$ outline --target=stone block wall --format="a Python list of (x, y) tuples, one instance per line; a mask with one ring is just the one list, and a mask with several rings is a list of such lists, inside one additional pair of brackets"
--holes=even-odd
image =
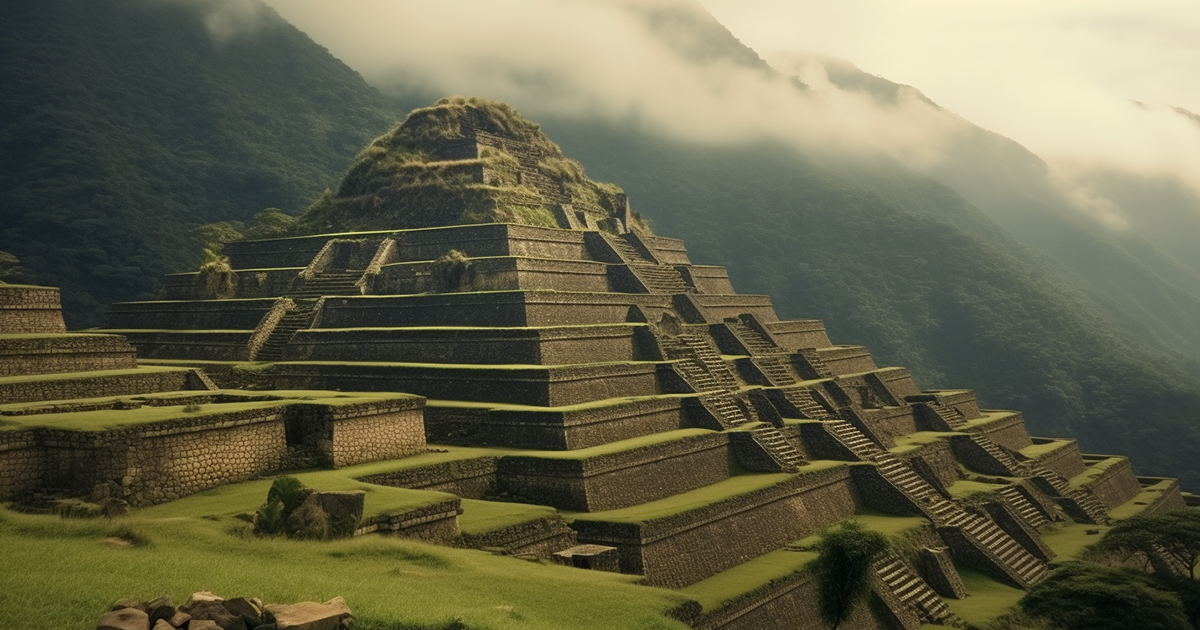
[(835, 375), (857, 374), (878, 369), (868, 350), (862, 346), (852, 346), (842, 345), (817, 349), (821, 358)]
[(422, 452), (426, 449), (423, 415), (424, 401), (420, 399), (412, 399), (400, 404), (394, 402), (384, 405), (365, 405), (352, 408), (335, 408), (331, 410), (333, 431), (332, 442), (332, 466), (337, 467), (351, 466), (356, 464), (404, 457)]
[(515, 456), (501, 458), (498, 469), (499, 490), (539, 503), (565, 510), (591, 512), (618, 509), (669, 497), (729, 478), (731, 464), (726, 433), (713, 433), (585, 459), (567, 459)]
[(1088, 490), (1108, 509), (1113, 509), (1131, 500), (1139, 494), (1141, 487), (1128, 459), (1125, 457), (1113, 458), (1108, 467), (1096, 478), (1080, 486)]
[(483, 499), (495, 496), (497, 492), (497, 469), (499, 457), (478, 457), (464, 460), (455, 460), (362, 477), (358, 480), (368, 483), (396, 487), (446, 492), (468, 499)]
[(934, 477), (933, 485), (947, 488), (961, 478), (961, 472), (954, 454), (950, 446), (946, 441), (940, 440), (923, 445), (917, 449), (897, 456), (915, 467), (920, 474), (922, 468)]
[[(987, 423), (972, 427), (968, 430), (973, 433), (978, 433), (987, 437), (1001, 446), (1011, 450), (1020, 450), (1034, 444), (1027, 431), (1022, 415), (1018, 412), (1009, 411)], [(989, 413), (998, 413), (993, 410)]]
[(137, 350), (138, 355), (144, 359), (175, 359), (181, 357), (186, 357), (191, 360), (234, 361), (249, 361), (250, 343), (255, 331), (251, 330), (215, 331), (199, 331), (135, 330), (122, 333)]
[(871, 429), (871, 434), (876, 436), (883, 440), (885, 445), (894, 445), (896, 438), (916, 432), (917, 430), (912, 408), (904, 406), (862, 410), (861, 414)]
[(655, 256), (661, 263), (675, 265), (689, 265), (690, 263), (684, 241), (680, 239), (659, 236), (637, 235), (644, 245), (652, 251)]
[(801, 349), (816, 348), (827, 348), (833, 345), (828, 337), (823, 321), (812, 319), (767, 322), (763, 324), (777, 342), (787, 350), (795, 352)]
[[(717, 608), (685, 620), (696, 630), (827, 630), (817, 607), (818, 597), (815, 577), (803, 571), (790, 574), (752, 591), (741, 595)], [(891, 619), (878, 617), (866, 600), (853, 609), (848, 619), (839, 626), (839, 630), (895, 630), (896, 626)]]
[(135, 349), (122, 337), (110, 335), (70, 334), (50, 334), (46, 335), (10, 337), (0, 336), (0, 377), (75, 372), (129, 369), (137, 367)]
[(689, 265), (678, 269), (685, 275), (685, 281), (690, 279), (690, 284), (696, 288), (700, 293), (713, 294), (733, 294), (735, 290), (730, 281), (727, 270), (723, 267), (703, 265)]
[(1044, 438), (1033, 438), (1032, 441), (1036, 444), (1041, 444), (1050, 441), (1062, 442), (1060, 447), (1044, 453), (1037, 458), (1037, 463), (1068, 479), (1084, 472), (1086, 468), (1077, 444), (1076, 440), (1048, 440)]
[[(223, 251), (230, 259), (232, 267), (236, 270), (258, 270), (280, 268), (303, 268), (308, 266), (313, 259), (333, 236), (328, 235), (317, 235), (293, 238), (227, 243)], [(388, 233), (380, 233), (381, 237)]]
[(16, 285), (0, 284), (0, 334), (57, 333), (67, 332), (61, 313), (59, 288), (25, 285)]
[(138, 368), (138, 369), (104, 372), (55, 375), (47, 375), (37, 380), (24, 380), (13, 382), (0, 382), (0, 399), (7, 403), (14, 403), (118, 396), (195, 389), (198, 382), (191, 375), (194, 370), (186, 368)]
[(122, 331), (127, 330), (181, 330), (204, 331), (253, 330), (276, 303), (274, 298), (260, 299), (237, 299), (206, 301), (162, 301), (113, 304), (110, 308), (106, 328)]
[(644, 575), (646, 584), (674, 588), (686, 586), (799, 539), (854, 513), (856, 496), (845, 466), (793, 477), (780, 484), (676, 515), (638, 524), (575, 520), (581, 543), (615, 546), (620, 551), (622, 572)]

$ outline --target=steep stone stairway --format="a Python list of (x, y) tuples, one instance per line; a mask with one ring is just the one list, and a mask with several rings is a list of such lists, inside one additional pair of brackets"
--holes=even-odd
[[(704, 389), (697, 388), (697, 391), (708, 391), (712, 389), (736, 390), (739, 384), (732, 370), (709, 340), (695, 333), (684, 333), (677, 336), (661, 336), (658, 341), (668, 359), (681, 359), (685, 370), (690, 370), (689, 375), (698, 370), (705, 375), (697, 374), (699, 382), (703, 383)], [(694, 388), (698, 384), (688, 381)]]
[(647, 258), (627, 240), (626, 235), (611, 235), (601, 232), (604, 238), (625, 262), (633, 272), (652, 293), (667, 293), (672, 294), (694, 292), (694, 289), (688, 286), (680, 274), (673, 266), (661, 264)]
[(910, 569), (900, 558), (893, 554), (889, 554), (873, 563), (872, 569), (879, 581), (903, 603), (915, 609), (921, 621), (928, 624), (957, 627), (963, 627), (963, 623), (949, 608), (945, 601), (923, 580)]
[(305, 281), (300, 287), (289, 292), (289, 297), (306, 298), (315, 298), (326, 296), (360, 295), (362, 291), (355, 285), (363, 276), (364, 270), (352, 271), (347, 271), (316, 274), (313, 278)]
[(797, 408), (806, 419), (828, 419), (832, 418), (831, 414), (819, 403), (816, 400), (811, 390), (794, 388), (781, 390), (787, 401)]
[(966, 427), (967, 421), (961, 412), (954, 408), (947, 407), (937, 402), (920, 403), (921, 408), (935, 415), (946, 425), (953, 430), (960, 430)]
[(726, 327), (751, 354), (752, 361), (767, 378), (772, 386), (783, 386), (795, 384), (797, 380), (792, 370), (790, 358), (787, 352), (778, 346), (758, 330), (748, 325), (739, 318), (727, 318), (723, 321)]
[(308, 328), (315, 319), (318, 309), (319, 300), (305, 300), (296, 302), (296, 308), (286, 313), (272, 330), (268, 337), (252, 359), (259, 361), (279, 361), (282, 357), (283, 349), (298, 330)]
[(826, 421), (831, 434), (856, 455), (866, 461), (874, 462), (882, 478), (911, 500), (921, 512), (938, 526), (958, 530), (965, 540), (987, 557), (992, 558), (997, 568), (1002, 570), (1016, 583), (1027, 586), (1041, 579), (1047, 572), (1046, 564), (1031, 554), (990, 519), (967, 512), (951, 501), (913, 471), (909, 465), (876, 445), (851, 424), (842, 420)]
[(998, 491), (1008, 505), (1015, 511), (1032, 527), (1039, 528), (1053, 521), (1040, 509), (1036, 506), (1014, 485), (1007, 485)]
[(796, 353), (801, 356), (808, 365), (811, 372), (806, 374), (802, 371), (801, 376), (810, 379), (814, 379), (831, 378), (835, 376), (833, 372), (819, 355), (815, 349), (801, 349)]
[(988, 437), (972, 433), (971, 438), (973, 442), (1010, 470), (1010, 474), (1015, 476), (1040, 478), (1053, 489), (1060, 499), (1067, 503), (1067, 511), (1074, 518), (1093, 524), (1103, 524), (1108, 522), (1108, 510), (1091, 493), (1084, 490), (1071, 488), (1069, 480), (1057, 473), (1035, 462), (1029, 461), (1020, 461)]

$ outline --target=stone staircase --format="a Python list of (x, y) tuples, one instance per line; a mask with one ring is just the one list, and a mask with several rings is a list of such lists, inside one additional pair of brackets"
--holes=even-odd
[[(684, 373), (684, 378), (698, 391), (710, 391), (714, 389), (736, 390), (740, 386), (733, 371), (720, 355), (710, 340), (694, 333), (684, 333), (674, 337), (661, 336), (659, 342), (667, 359), (681, 359), (678, 365)], [(689, 377), (697, 378), (694, 383)]]
[(791, 472), (808, 462), (800, 451), (790, 443), (779, 429), (765, 422), (750, 429), (753, 439), (780, 464), (781, 470)]
[(1055, 472), (1035, 462), (1029, 461), (1019, 461), (1013, 455), (989, 438), (983, 435), (971, 434), (972, 441), (983, 449), (1010, 470), (1013, 476), (1040, 478), (1054, 490), (1060, 498), (1079, 509), (1067, 511), (1076, 519), (1081, 518), (1092, 524), (1103, 524), (1108, 522), (1108, 510), (1090, 492), (1080, 489), (1071, 489), (1069, 480)]
[(261, 361), (279, 361), (282, 357), (283, 349), (295, 334), (299, 330), (308, 328), (315, 319), (318, 309), (318, 301), (311, 301), (297, 302), (296, 308), (286, 313), (274, 327), (266, 340), (255, 355), (254, 360)]
[(807, 379), (812, 379), (831, 378), (835, 376), (833, 372), (819, 355), (815, 349), (801, 349), (797, 353), (808, 365), (808, 373), (801, 372), (801, 376)]
[(939, 403), (932, 402), (930, 403), (923, 403), (923, 407), (929, 412), (934, 414), (953, 430), (961, 430), (965, 428), (968, 423), (962, 413), (955, 408), (945, 406)]
[(610, 235), (601, 231), (604, 238), (613, 248), (651, 293), (667, 293), (672, 294), (694, 292), (692, 288), (687, 285), (680, 274), (673, 266), (660, 264), (646, 257), (628, 241), (627, 235)]
[(797, 408), (806, 419), (829, 419), (833, 417), (821, 404), (817, 402), (811, 390), (805, 389), (797, 389), (793, 388), (780, 390), (787, 401)]
[(784, 355), (777, 355), (775, 356), (758, 356), (751, 358), (755, 364), (764, 375), (766, 375), (771, 385), (777, 387), (791, 385), (798, 382), (790, 367), (790, 360)]
[(872, 568), (880, 583), (885, 587), (902, 603), (914, 609), (923, 623), (942, 626), (963, 627), (963, 623), (950, 609), (944, 600), (923, 580), (916, 574), (897, 556), (890, 553), (873, 563)]
[(363, 275), (364, 270), (327, 273), (319, 273), (288, 293), (288, 297), (301, 298), (316, 298), (326, 296), (351, 295), (360, 295), (361, 291), (357, 284)]
[(1027, 586), (1041, 579), (1047, 572), (1046, 564), (1031, 554), (990, 519), (969, 513), (945, 497), (935, 488), (913, 471), (909, 465), (876, 445), (851, 424), (842, 420), (826, 421), (831, 434), (860, 458), (875, 463), (880, 474), (887, 482), (911, 500), (924, 515), (940, 527), (957, 529), (965, 540), (989, 557), (1016, 582)]
[(1052, 522), (1043, 511), (1033, 504), (1014, 484), (1003, 487), (997, 492), (1011, 508), (1016, 512), (1031, 526), (1036, 529)]
[(772, 355), (785, 352), (759, 331), (748, 325), (738, 318), (726, 318), (723, 323), (747, 349), (754, 355)]

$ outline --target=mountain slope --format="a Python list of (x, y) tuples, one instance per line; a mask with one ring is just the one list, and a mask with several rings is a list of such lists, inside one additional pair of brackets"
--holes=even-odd
[(738, 291), (770, 294), (782, 316), (822, 318), (835, 342), (867, 344), (881, 364), (911, 367), (923, 387), (975, 387), (985, 405), (1023, 410), (1033, 431), (1076, 436), (1086, 450), (1135, 455), (1144, 474), (1180, 475), (1188, 485), (1200, 485), (1200, 431), (1194, 410), (1200, 408), (1200, 385), (1180, 361), (1143, 345), (1104, 316), (1093, 300), (1041, 256), (1029, 250), (944, 186), (915, 174), (888, 184), (902, 193), (885, 198), (860, 174), (832, 168), (780, 145), (750, 144), (738, 147), (700, 147), (630, 129), (573, 120), (543, 120), (543, 125), (569, 156), (580, 160), (594, 177), (620, 183), (657, 233), (686, 239), (694, 261), (728, 266)]
[(214, 40), (204, 24), (203, 3), (148, 2), (143, 0), (18, 0), (8, 3), (0, 27), (0, 163), (0, 248), (20, 257), (28, 281), (62, 286), (67, 320), (73, 328), (96, 324), (108, 302), (152, 296), (160, 274), (195, 266), (199, 253), (190, 238), (191, 227), (216, 220), (244, 219), (271, 205), (299, 211), (335, 179), (353, 155), (397, 118), (397, 111), (358, 75), (263, 6), (254, 36)]

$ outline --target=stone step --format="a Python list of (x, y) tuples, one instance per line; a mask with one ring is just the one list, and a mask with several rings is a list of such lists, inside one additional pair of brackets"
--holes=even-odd
[(1008, 504), (1012, 508), (1025, 519), (1028, 524), (1036, 529), (1051, 522), (1049, 518), (1040, 510), (1021, 492), (1014, 485), (1010, 485), (1004, 487), (998, 492)]
[(922, 622), (937, 625), (961, 625), (960, 621), (950, 610), (946, 603), (916, 574), (896, 556), (889, 554), (874, 563), (873, 568), (880, 580), (898, 599), (914, 608)]

